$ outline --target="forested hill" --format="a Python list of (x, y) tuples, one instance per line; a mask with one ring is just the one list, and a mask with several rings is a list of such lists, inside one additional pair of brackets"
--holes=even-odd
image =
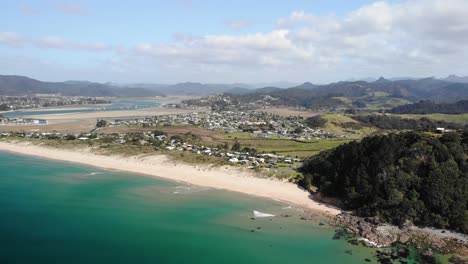
[(144, 96), (162, 96), (163, 94), (159, 92), (150, 90), (143, 88), (138, 88), (116, 87), (106, 84), (83, 81), (50, 82), (45, 82), (22, 76), (6, 75), (0, 75), (0, 95), (8, 95), (13, 96), (39, 94), (60, 94), (70, 96), (90, 96), (94, 97), (115, 96), (146, 97)]
[[(237, 100), (242, 101), (253, 102), (262, 98), (262, 96), (268, 95), (278, 99), (276, 103), (279, 104), (299, 106), (310, 108), (346, 106), (346, 101), (363, 104), (371, 103), (377, 99), (378, 95), (385, 95), (385, 99), (389, 100), (397, 98), (411, 101), (424, 100), (431, 100), (437, 102), (453, 102), (463, 99), (468, 99), (468, 83), (454, 83), (431, 78), (416, 80), (401, 80), (393, 81), (382, 78), (374, 82), (357, 81), (349, 82), (340, 82), (323, 85), (314, 85), (310, 83), (305, 83), (302, 85), (286, 89), (276, 89), (272, 88), (255, 90), (249, 93), (244, 93), (238, 94)], [(349, 99), (343, 101), (341, 98)]]
[(451, 114), (457, 114), (468, 113), (468, 100), (462, 100), (455, 103), (450, 104), (446, 103), (435, 103), (431, 101), (420, 101), (416, 103), (412, 104), (398, 106), (390, 110), (389, 112), (399, 114), (430, 114), (434, 113)]
[(352, 142), (319, 154), (306, 160), (301, 170), (305, 178), (299, 182), (303, 187), (308, 188), (312, 185), (317, 186), (319, 191), (323, 194), (339, 198), (342, 202), (344, 209), (353, 210), (360, 216), (379, 216), (391, 223), (399, 225), (409, 220), (417, 225), (451, 229), (468, 234), (468, 171), (467, 156), (468, 132), (460, 133), (448, 133), (439, 138), (425, 134), (410, 132), (363, 138), (362, 142)]

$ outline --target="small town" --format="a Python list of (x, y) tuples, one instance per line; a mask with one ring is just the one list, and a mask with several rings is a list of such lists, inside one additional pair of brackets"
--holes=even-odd
[(120, 119), (109, 121), (107, 125), (111, 127), (126, 126), (136, 126), (151, 127), (166, 126), (189, 125), (203, 128), (208, 130), (226, 132), (226, 133), (243, 132), (250, 133), (253, 137), (264, 138), (272, 138), (277, 137), (300, 140), (320, 139), (331, 138), (346, 138), (346, 136), (339, 135), (316, 128), (312, 128), (307, 125), (307, 119), (299, 116), (284, 117), (265, 112), (253, 111), (210, 111), (206, 112), (196, 112), (184, 114), (152, 116), (141, 119)]
[(36, 95), (20, 96), (0, 96), (0, 111), (8, 111), (22, 109), (31, 109), (45, 107), (57, 107), (77, 105), (84, 105), (107, 104), (111, 102), (103, 98), (94, 97), (74, 96), (65, 96), (49, 94), (42, 95), (37, 93)]
[(47, 124), (47, 120), (43, 119), (25, 118), (15, 118), (17, 117), (11, 118), (5, 117), (1, 115), (0, 116), (0, 125), (43, 125)]
[(151, 132), (129, 133), (97, 134), (96, 130), (91, 133), (81, 133), (77, 134), (69, 133), (40, 132), (18, 133), (9, 132), (7, 133), (0, 133), (0, 138), (17, 138), (41, 140), (59, 140), (79, 142), (95, 142), (99, 144), (130, 145), (145, 146), (149, 146), (153, 147), (155, 151), (160, 151), (164, 153), (171, 152), (188, 152), (197, 155), (211, 156), (224, 159), (228, 164), (245, 166), (250, 169), (265, 169), (268, 173), (273, 165), (286, 164), (289, 165), (281, 171), (273, 170), (273, 172), (285, 173), (289, 173), (293, 171), (292, 164), (296, 165), (294, 169), (300, 165), (301, 159), (294, 157), (290, 157), (274, 154), (276, 153), (259, 153), (253, 148), (241, 148), (240, 144), (236, 143), (230, 147), (226, 144), (221, 146), (213, 147), (190, 143), (195, 136), (191, 135), (174, 135), (170, 137), (165, 133), (157, 130)]
[[(164, 107), (173, 108), (198, 109), (209, 109), (215, 111), (236, 111), (259, 110), (272, 107), (279, 108), (285, 108), (298, 111), (305, 110), (311, 110), (296, 104), (289, 104), (278, 98), (270, 95), (252, 94), (242, 96), (228, 93), (216, 94), (194, 99), (184, 100), (178, 103), (165, 104)], [(341, 111), (345, 109), (334, 106), (319, 106), (314, 106), (314, 111), (323, 113)]]

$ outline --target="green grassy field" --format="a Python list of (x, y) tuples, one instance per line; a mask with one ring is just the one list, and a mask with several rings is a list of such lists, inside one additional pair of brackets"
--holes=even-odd
[(366, 126), (361, 125), (359, 122), (347, 116), (339, 114), (326, 114), (321, 116), (329, 121), (322, 130), (332, 132), (338, 135), (344, 135), (351, 139), (360, 139), (365, 136), (370, 135), (377, 131), (377, 129)]
[(218, 138), (225, 139), (251, 139), (252, 137), (251, 133), (243, 132), (234, 132), (232, 133), (224, 133), (218, 136)]
[[(351, 140), (328, 139), (316, 140), (304, 142), (301, 142), (288, 139), (240, 139), (236, 140), (240, 143), (242, 147), (251, 147), (255, 148), (259, 152), (274, 152), (280, 155), (290, 156), (295, 157), (306, 157), (317, 154), (321, 151), (333, 148), (339, 145), (349, 142)], [(227, 142), (231, 147), (235, 140), (220, 139), (210, 143), (212, 144), (221, 143)]]
[(382, 109), (390, 109), (397, 106), (411, 103), (410, 101), (400, 98), (395, 98), (383, 96), (379, 97), (375, 97), (371, 98), (371, 102), (366, 102), (367, 106), (366, 109), (369, 110), (376, 111)]

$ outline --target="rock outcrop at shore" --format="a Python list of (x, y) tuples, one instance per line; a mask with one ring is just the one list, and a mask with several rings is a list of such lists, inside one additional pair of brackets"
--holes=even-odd
[(397, 235), (386, 232), (379, 231), (378, 228), (379, 221), (377, 217), (369, 218), (364, 218), (353, 216), (347, 213), (342, 213), (336, 216), (338, 224), (345, 226), (347, 232), (357, 235), (365, 239), (364, 242), (370, 246), (379, 247), (385, 247), (390, 245), (398, 241), (399, 237)]
[(340, 225), (345, 227), (345, 230), (349, 233), (359, 236), (366, 245), (374, 247), (387, 247), (396, 243), (407, 244), (412, 244), (419, 248), (429, 245), (430, 248), (442, 253), (451, 253), (467, 247), (468, 245), (466, 237), (462, 239), (452, 236), (446, 235), (444, 231), (438, 233), (414, 227), (411, 223), (409, 223), (401, 227), (397, 227), (383, 224), (378, 217), (369, 217), (365, 218), (359, 217), (346, 213), (341, 213), (335, 217), (336, 222)]

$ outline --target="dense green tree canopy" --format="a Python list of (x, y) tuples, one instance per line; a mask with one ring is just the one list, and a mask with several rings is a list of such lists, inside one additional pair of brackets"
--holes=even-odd
[(6, 111), (10, 110), (10, 107), (6, 104), (0, 104), (0, 111)]
[(429, 114), (433, 113), (454, 114), (460, 114), (468, 112), (468, 100), (462, 100), (455, 103), (437, 103), (427, 100), (423, 100), (412, 104), (398, 106), (390, 110), (391, 113), (404, 114)]
[(309, 117), (305, 120), (305, 124), (312, 128), (316, 128), (323, 127), (325, 124), (326, 126), (327, 121), (326, 119), (320, 116), (311, 116), (313, 117)]
[(353, 210), (360, 216), (373, 216), (377, 215), (394, 224), (402, 224), (408, 219), (418, 225), (453, 229), (464, 233), (468, 233), (468, 213), (467, 209), (468, 197), (468, 175), (467, 152), (468, 133), (448, 133), (439, 138), (416, 132), (408, 132), (363, 138), (362, 142), (351, 142), (307, 159), (301, 169), (304, 174), (304, 179), (299, 183), (308, 189), (313, 184), (324, 194), (340, 198), (345, 209)]
[(432, 130), (438, 127), (442, 127), (446, 128), (455, 129), (467, 128), (467, 125), (452, 123), (444, 121), (435, 121), (424, 117), (420, 119), (415, 119), (401, 118), (397, 116), (383, 115), (358, 115), (351, 117), (354, 119), (365, 124), (374, 126), (381, 129), (409, 130)]

